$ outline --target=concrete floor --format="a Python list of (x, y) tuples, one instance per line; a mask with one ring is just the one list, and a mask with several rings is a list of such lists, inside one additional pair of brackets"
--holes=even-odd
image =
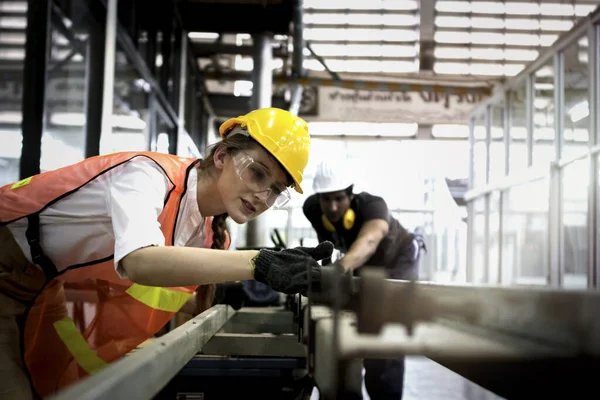
[[(501, 400), (502, 398), (465, 379), (461, 376), (433, 361), (425, 357), (411, 356), (406, 359), (405, 386), (403, 400)], [(314, 390), (310, 400), (315, 400), (319, 399), (318, 391)], [(364, 400), (370, 400), (368, 395), (363, 384), (363, 396)]]

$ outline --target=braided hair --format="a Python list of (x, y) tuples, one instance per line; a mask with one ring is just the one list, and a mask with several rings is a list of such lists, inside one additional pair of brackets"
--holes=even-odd
[[(232, 155), (241, 150), (245, 150), (257, 145), (253, 139), (245, 135), (231, 135), (211, 147), (207, 156), (200, 161), (197, 168), (200, 176), (210, 173), (214, 166), (214, 156), (216, 151), (224, 146), (228, 154)], [(227, 212), (213, 217), (211, 226), (213, 237), (211, 249), (215, 249), (224, 250), (227, 238), (227, 225), (226, 221), (228, 217)], [(200, 285), (196, 290), (196, 312), (201, 313), (213, 305), (217, 285), (211, 284), (206, 285)]]
[[(212, 173), (214, 170), (214, 156), (217, 150), (224, 148), (228, 155), (234, 155), (240, 151), (247, 150), (260, 145), (247, 134), (234, 134), (245, 129), (238, 126), (233, 128), (232, 132), (225, 138), (211, 147), (206, 157), (200, 160), (197, 167), (199, 176)], [(228, 217), (227, 212), (214, 217), (211, 225), (213, 236), (211, 249), (224, 249), (227, 238), (227, 226), (226, 221)], [(197, 312), (199, 313), (209, 308), (213, 305), (216, 288), (214, 284), (205, 285), (199, 286), (197, 290)], [(288, 182), (293, 182), (291, 176), (286, 172)]]

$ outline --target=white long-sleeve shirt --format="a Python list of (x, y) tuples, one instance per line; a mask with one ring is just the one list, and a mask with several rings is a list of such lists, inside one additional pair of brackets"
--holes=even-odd
[[(140, 248), (150, 246), (165, 246), (165, 241), (158, 219), (163, 207), (169, 186), (168, 178), (159, 166), (153, 161), (145, 157), (137, 157), (101, 175), (78, 190), (53, 204), (40, 213), (40, 240), (43, 251), (54, 263), (59, 270), (72, 266), (110, 258), (113, 254), (116, 269), (121, 277), (126, 277), (123, 269), (119, 267), (119, 263), (126, 255)], [(203, 247), (205, 238), (204, 231), (204, 219), (200, 213), (197, 201), (197, 170), (193, 169), (188, 176), (187, 190), (183, 197), (177, 220), (173, 245), (179, 246)], [(7, 225), (25, 255), (31, 261), (30, 251), (25, 234), (28, 222), (26, 217)]]

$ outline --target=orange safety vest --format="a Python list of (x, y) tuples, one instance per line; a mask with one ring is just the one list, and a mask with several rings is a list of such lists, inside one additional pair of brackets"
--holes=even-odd
[[(21, 330), (24, 361), (35, 391), (43, 398), (101, 369), (111, 362), (117, 360), (159, 331), (191, 297), (198, 286), (162, 288), (139, 285), (117, 275), (112, 257), (80, 265), (71, 266), (59, 272), (44, 254), (39, 239), (39, 213), (48, 206), (72, 193), (102, 174), (136, 157), (147, 157), (158, 164), (170, 179), (170, 188), (162, 211), (158, 219), (167, 244), (172, 246), (179, 205), (186, 188), (187, 178), (197, 160), (165, 154), (146, 152), (123, 152), (89, 158), (74, 165), (46, 172), (0, 188), (0, 225), (27, 217), (29, 221), (28, 239), (35, 262), (43, 268), (48, 278), (45, 284), (27, 310), (24, 329)], [(95, 315), (78, 328), (71, 317), (73, 310), (68, 288), (76, 288), (75, 293), (85, 292), (87, 297), (95, 298)], [(204, 245), (210, 247), (212, 240), (211, 217), (205, 221), (207, 239)], [(229, 246), (228, 236), (225, 247)]]

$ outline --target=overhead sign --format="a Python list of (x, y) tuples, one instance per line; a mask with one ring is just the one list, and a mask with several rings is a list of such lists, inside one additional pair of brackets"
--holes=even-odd
[(318, 87), (317, 115), (309, 120), (331, 121), (378, 122), (412, 123), (427, 124), (466, 124), (472, 110), (484, 99), (484, 95), (471, 93), (459, 94), (424, 92), (402, 92), (363, 90), (329, 87)]

